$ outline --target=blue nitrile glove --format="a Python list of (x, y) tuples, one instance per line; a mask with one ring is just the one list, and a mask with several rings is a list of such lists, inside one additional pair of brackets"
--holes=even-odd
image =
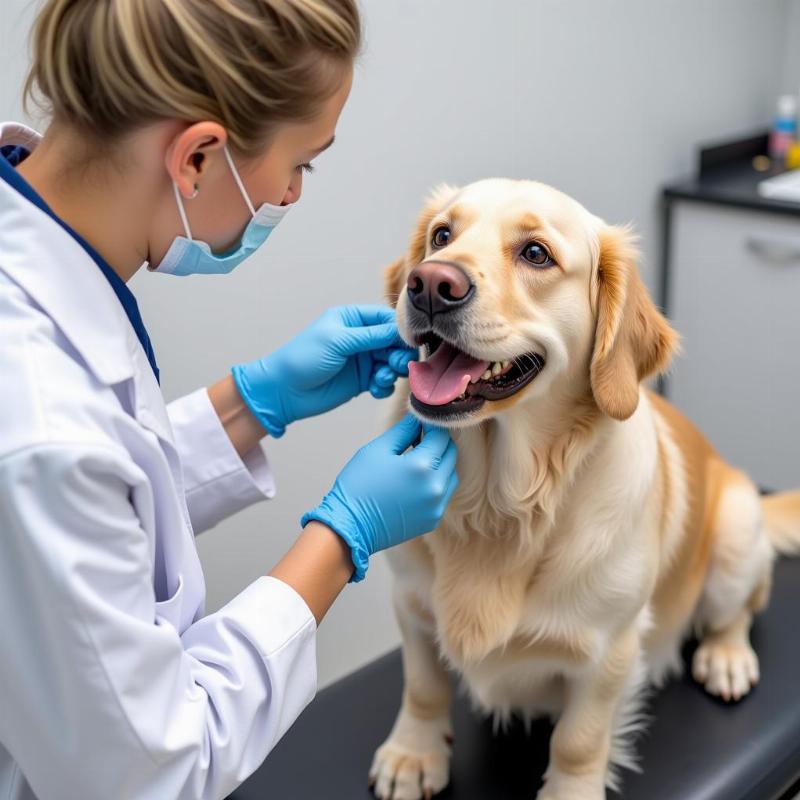
[(370, 555), (432, 530), (437, 526), (459, 481), (455, 468), (457, 456), (456, 446), (446, 429), (425, 425), (422, 443), (406, 452), (419, 435), (423, 425), (410, 414), (382, 435), (361, 448), (343, 468), (332, 488), (317, 507), (304, 515), (300, 521), (303, 528), (311, 520), (320, 521), (339, 534), (349, 546), (355, 570), (350, 582), (363, 580)]
[(408, 375), (408, 363), (417, 357), (417, 351), (407, 346), (398, 335), (393, 308), (375, 305), (353, 305), (329, 309), (314, 323), (277, 351), (261, 359), (231, 368), (232, 375), (243, 400), (272, 437), (280, 437), (291, 422), (331, 410), (367, 390), (376, 398), (388, 397), (393, 391), (397, 377)]

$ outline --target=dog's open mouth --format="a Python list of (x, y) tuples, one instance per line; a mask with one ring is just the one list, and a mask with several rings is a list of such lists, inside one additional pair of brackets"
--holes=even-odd
[(491, 362), (474, 358), (431, 332), (421, 337), (420, 342), (429, 350), (426, 361), (412, 362), (409, 366), (409, 377), (412, 405), (428, 416), (449, 416), (475, 412), (487, 401), (501, 400), (514, 394), (530, 383), (544, 368), (545, 360), (542, 355), (535, 353), (524, 354), (510, 361)]

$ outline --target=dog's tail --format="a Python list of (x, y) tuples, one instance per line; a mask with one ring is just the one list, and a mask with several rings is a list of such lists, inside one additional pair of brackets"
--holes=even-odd
[(769, 538), (776, 550), (780, 553), (786, 555), (800, 555), (800, 491), (789, 491), (766, 496), (762, 498), (762, 509), (764, 524)]

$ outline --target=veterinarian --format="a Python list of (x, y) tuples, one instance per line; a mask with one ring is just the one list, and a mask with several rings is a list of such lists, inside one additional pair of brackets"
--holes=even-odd
[[(0, 358), (3, 412), (0, 418), (0, 797), (14, 800), (223, 798), (253, 772), (315, 694), (317, 625), (348, 580), (362, 580), (371, 554), (434, 528), (457, 484), (454, 444), (442, 429), (424, 431), (410, 416), (354, 454), (322, 501), (302, 518), (303, 531), (283, 559), (218, 612), (204, 616), (204, 580), (193, 537), (229, 515), (273, 493), (273, 479), (259, 441), (364, 393), (385, 398), (414, 355), (399, 339), (392, 311), (377, 305), (333, 308), (278, 351), (234, 369), (218, 382), (165, 406), (154, 351), (127, 282), (145, 261), (149, 270), (174, 276), (227, 273), (260, 247), (300, 197), (303, 170), (330, 142), (350, 88), (361, 29), (354, 0), (45, 0), (32, 32), (33, 64), (26, 89), (48, 106), (52, 118), (44, 138), (18, 123), (0, 128)], [(236, 309), (220, 309), (205, 323), (221, 326)]]

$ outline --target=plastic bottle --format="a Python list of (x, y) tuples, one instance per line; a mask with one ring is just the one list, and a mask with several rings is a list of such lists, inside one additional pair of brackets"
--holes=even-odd
[(768, 149), (770, 157), (782, 163), (797, 134), (797, 119), (798, 99), (795, 95), (787, 94), (779, 97), (777, 107), (777, 112), (769, 138)]
[(788, 170), (800, 169), (800, 92), (798, 92), (797, 99), (797, 120), (795, 132), (795, 140), (788, 150), (785, 159), (785, 165)]

